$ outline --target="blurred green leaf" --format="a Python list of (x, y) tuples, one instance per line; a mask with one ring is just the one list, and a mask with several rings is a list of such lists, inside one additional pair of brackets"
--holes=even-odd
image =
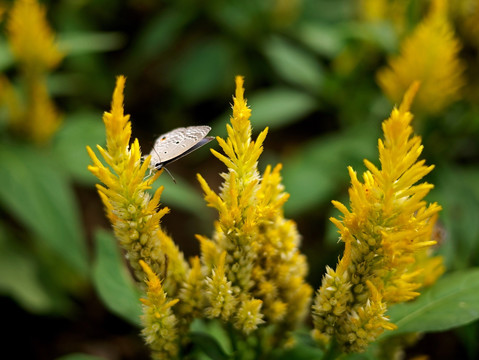
[(273, 36), (263, 44), (262, 48), (269, 61), (280, 77), (292, 84), (298, 85), (315, 93), (319, 93), (323, 84), (324, 72), (318, 60), (313, 55), (296, 45), (294, 45), (285, 39), (278, 36)]
[(103, 230), (98, 230), (95, 234), (95, 258), (92, 273), (94, 285), (100, 297), (109, 310), (117, 315), (135, 325), (140, 325), (140, 316), (142, 313), (140, 302), (141, 293), (135, 285), (130, 275), (122, 258), (120, 251), (112, 234)]
[(92, 355), (85, 354), (79, 353), (71, 353), (73, 354), (69, 354), (55, 359), (58, 360), (105, 360), (105, 358)]
[(290, 198), (286, 204), (285, 209), (287, 213), (297, 215), (319, 204), (329, 203), (340, 189), (346, 186), (349, 178), (347, 168), (349, 164), (359, 173), (363, 168), (362, 161), (365, 157), (375, 163), (374, 159), (379, 155), (375, 152), (379, 130), (366, 125), (364, 126), (351, 128), (342, 133), (322, 137), (305, 144), (294, 153), (283, 161), (283, 182), (287, 192), (291, 194)]
[(14, 59), (7, 41), (3, 38), (0, 38), (0, 72), (4, 71), (13, 64)]
[(134, 66), (150, 61), (159, 56), (169, 47), (170, 47), (181, 34), (183, 27), (191, 17), (190, 12), (183, 8), (181, 10), (173, 8), (166, 8), (165, 11), (161, 11), (158, 15), (152, 17), (147, 24), (143, 27), (138, 35), (133, 39), (134, 42), (129, 62), (134, 62)]
[(273, 129), (290, 124), (306, 116), (318, 107), (317, 100), (305, 93), (294, 89), (282, 88), (273, 88), (253, 93), (248, 99), (248, 103), (253, 109), (252, 122), (255, 127), (263, 128), (267, 126)]
[[(201, 341), (201, 336), (198, 336), (198, 334), (206, 335), (212, 338), (213, 340), (209, 339), (208, 341), (214, 341), (215, 343), (214, 347), (218, 347), (214, 351), (220, 354), (232, 354), (233, 350), (230, 337), (224, 328), (221, 322), (217, 320), (194, 319), (190, 326), (190, 333), (193, 334), (194, 342)], [(202, 348), (204, 346), (199, 346)]]
[(58, 34), (58, 44), (61, 51), (65, 52), (67, 56), (72, 55), (76, 55), (95, 52), (102, 52), (115, 50), (124, 46), (126, 42), (126, 39), (124, 35), (118, 32), (89, 32), (83, 31), (75, 33), (74, 32), (62, 33)]
[(346, 39), (342, 30), (342, 27), (337, 25), (329, 25), (316, 22), (317, 23), (304, 23), (300, 25), (297, 35), (298, 39), (300, 40), (320, 55), (330, 58), (336, 57), (346, 44)]
[(87, 166), (91, 164), (91, 160), (86, 151), (87, 144), (96, 151), (96, 144), (103, 145), (105, 142), (105, 128), (100, 113), (91, 113), (84, 112), (69, 114), (65, 119), (63, 125), (55, 136), (53, 147), (57, 159), (72, 177), (76, 181), (86, 184), (95, 184), (96, 178), (87, 170)]
[(273, 357), (276, 360), (287, 360), (291, 359), (298, 360), (320, 360), (324, 358), (324, 351), (323, 351), (317, 347), (304, 345), (305, 344), (296, 344), (293, 348), (281, 351), (278, 355)]
[(233, 59), (232, 50), (229, 43), (225, 42), (220, 38), (211, 38), (203, 42), (198, 42), (194, 44), (175, 60), (171, 74), (172, 86), (178, 91), (179, 95), (190, 101), (197, 101), (215, 92), (223, 84), (226, 79), (230, 79), (231, 75), (231, 66)]
[(218, 360), (231, 359), (231, 354), (226, 353), (225, 351), (214, 337), (208, 334), (199, 332), (190, 332), (189, 337), (193, 344), (194, 344), (198, 347), (213, 360)]
[(395, 30), (389, 22), (376, 22), (372, 23), (356, 22), (348, 22), (344, 27), (345, 36), (352, 39), (368, 42), (374, 44), (386, 52), (391, 54), (396, 52), (398, 47), (398, 38)]
[(39, 280), (37, 264), (34, 259), (34, 254), (28, 253), (17, 244), (18, 239), (13, 239), (4, 226), (0, 223), (0, 293), (9, 295), (25, 308), (32, 312), (43, 313), (51, 311), (54, 307), (55, 302), (51, 299)]
[(173, 208), (171, 209), (177, 208), (195, 215), (205, 220), (207, 219), (207, 213), (205, 213), (206, 205), (200, 187), (195, 188), (190, 183), (175, 175), (176, 184), (165, 171), (156, 182), (155, 182), (151, 191), (155, 191), (159, 186), (163, 185), (165, 188), (161, 196), (161, 203)]
[(419, 297), (415, 300), (410, 302), (398, 304), (390, 307), (387, 313), (390, 316), (391, 322), (397, 325), (398, 329), (394, 331), (387, 332), (380, 338), (411, 332), (424, 332), (443, 331), (464, 325), (479, 319), (479, 268), (474, 268), (464, 271), (460, 271), (446, 275), (437, 281), (432, 287), (425, 289)]
[(430, 195), (431, 199), (438, 202), (443, 208), (440, 214), (440, 218), (443, 222), (446, 233), (445, 241), (440, 246), (439, 251), (445, 258), (447, 267), (458, 269), (464, 268), (473, 264), (478, 264), (479, 248), (479, 222), (477, 218), (477, 210), (479, 207), (479, 170), (475, 168), (464, 168), (457, 166), (452, 166), (445, 164), (441, 164), (435, 168), (432, 174), (435, 187)]
[(86, 275), (87, 270), (86, 247), (77, 206), (72, 190), (66, 178), (61, 170), (48, 154), (32, 147), (12, 143), (8, 144), (4, 143), (0, 145), (0, 201), (7, 210), (36, 235), (40, 239), (80, 273)]

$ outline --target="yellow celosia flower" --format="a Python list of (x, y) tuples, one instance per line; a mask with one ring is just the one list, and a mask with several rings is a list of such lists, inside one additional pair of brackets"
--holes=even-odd
[(389, 66), (379, 70), (377, 74), (377, 80), (384, 93), (394, 102), (398, 102), (405, 91), (413, 81), (420, 81), (421, 85), (415, 103), (419, 110), (430, 113), (435, 113), (439, 112), (453, 102), (460, 98), (460, 91), (465, 82), (464, 75), (464, 66), (459, 57), (461, 45), (459, 41), (455, 36), (452, 27), (447, 18), (447, 10), (444, 0), (434, 0), (429, 14), (401, 44), (400, 55), (389, 59)]
[(194, 257), (191, 261), (191, 267), (185, 280), (180, 289), (178, 296), (180, 300), (179, 306), (179, 313), (182, 315), (185, 326), (191, 320), (195, 318), (201, 318), (203, 314), (203, 310), (205, 306), (204, 283), (203, 284), (204, 276), (201, 269), (201, 265), (199, 257)]
[(46, 18), (45, 9), (35, 0), (16, 0), (9, 14), (9, 19), (7, 25), (8, 39), (15, 58), (25, 66), (31, 67), (42, 71), (56, 67), (63, 58), (63, 53), (59, 50), (55, 40), (55, 36), (50, 28)]
[(205, 315), (210, 318), (217, 318), (219, 317), (224, 320), (228, 320), (233, 314), (238, 301), (233, 293), (231, 281), (228, 281), (225, 275), (225, 264), (226, 252), (223, 252), (220, 257), (217, 265), (211, 272), (211, 277), (206, 278), (206, 295), (209, 305), (205, 311)]
[(105, 207), (107, 215), (111, 222), (116, 236), (120, 244), (126, 251), (131, 265), (141, 280), (143, 272), (140, 268), (139, 261), (144, 260), (158, 274), (164, 279), (164, 287), (169, 296), (176, 296), (178, 288), (185, 278), (188, 266), (180, 252), (170, 237), (165, 234), (159, 224), (160, 220), (170, 209), (164, 208), (158, 210), (162, 186), (158, 189), (152, 198), (147, 192), (153, 182), (157, 179), (161, 172), (157, 172), (154, 176), (144, 179), (148, 171), (149, 157), (142, 163), (140, 147), (137, 138), (130, 146), (131, 126), (128, 115), (124, 115), (123, 104), (123, 90), (126, 79), (121, 75), (117, 80), (110, 113), (104, 112), (103, 119), (106, 129), (106, 150), (99, 146), (97, 147), (106, 164), (101, 162), (90, 147), (86, 147), (94, 165), (89, 166), (89, 170), (100, 179), (104, 185), (97, 185), (97, 189)]
[(52, 135), (56, 132), (61, 124), (62, 119), (55, 105), (52, 101), (47, 91), (45, 79), (31, 79), (31, 83), (29, 85), (30, 94), (28, 94), (29, 100), (29, 104), (22, 127), (27, 126), (23, 129), (28, 132), (35, 142), (39, 143), (43, 143), (50, 139)]
[[(9, 121), (13, 128), (38, 143), (46, 143), (56, 131), (61, 123), (61, 117), (49, 96), (46, 85), (46, 72), (57, 66), (64, 56), (58, 49), (53, 33), (47, 22), (45, 9), (34, 0), (16, 0), (10, 11), (6, 27), (9, 44), (16, 61), (20, 66), (22, 79), (25, 83), (25, 98), (23, 102), (14, 91), (10, 91), (5, 79), (0, 90), (0, 100), (7, 106)], [(16, 105), (24, 103), (26, 109), (21, 109)]]
[(143, 304), (143, 310), (142, 321), (144, 326), (142, 333), (146, 342), (152, 350), (152, 359), (170, 359), (174, 358), (178, 355), (179, 347), (179, 341), (177, 327), (177, 317), (173, 314), (172, 307), (180, 300), (176, 299), (168, 301), (167, 296), (158, 277), (144, 261), (140, 260), (139, 263), (147, 276), (146, 284), (147, 284), (147, 299), (140, 299)]
[(408, 90), (400, 107), (393, 110), (389, 119), (383, 122), (384, 140), (378, 141), (381, 169), (376, 168), (371, 162), (364, 160), (368, 170), (363, 175), (363, 182), (359, 181), (354, 171), (349, 167), (352, 185), (349, 191), (351, 210), (337, 201), (332, 202), (343, 214), (343, 220), (332, 218), (332, 222), (338, 227), (341, 239), (346, 245), (344, 254), (335, 271), (328, 268), (314, 302), (313, 315), (315, 330), (313, 335), (320, 343), (327, 344), (333, 336), (344, 351), (360, 352), (385, 329), (393, 329), (394, 325), (389, 323), (385, 313), (388, 304), (410, 300), (420, 294), (416, 290), (422, 285), (419, 281), (420, 270), (412, 265), (418, 252), (423, 251), (435, 243), (430, 236), (440, 207), (435, 203), (427, 205), (424, 198), (433, 186), (427, 183), (415, 184), (432, 170), (434, 166), (424, 166), (424, 160), (417, 161), (423, 149), (419, 136), (412, 136), (410, 105), (418, 87), (417, 83)]
[(251, 113), (244, 98), (243, 77), (237, 77), (231, 125), (227, 125), (228, 136), (227, 140), (217, 139), (225, 154), (211, 150), (228, 168), (228, 172), (221, 175), (224, 179), (220, 194), (213, 192), (203, 178), (198, 175), (208, 205), (218, 210), (219, 218), (215, 225), (215, 232), (211, 240), (198, 235), (201, 245), (202, 263), (208, 274), (207, 295), (209, 304), (207, 315), (229, 321), (246, 333), (253, 331), (257, 326), (265, 321), (277, 324), (283, 338), (287, 331), (295, 328), (306, 316), (312, 290), (304, 281), (307, 271), (305, 257), (298, 251), (299, 237), (294, 222), (284, 219), (282, 207), (288, 197), (281, 184), (280, 165), (273, 170), (268, 166), (261, 179), (257, 167), (257, 163), (260, 156), (267, 129), (260, 133), (255, 142), (251, 138), (251, 124), (249, 120)]
[(8, 79), (2, 75), (0, 75), (0, 104), (6, 106), (8, 113), (8, 118), (10, 123), (14, 126), (20, 128), (20, 124), (24, 116), (24, 112), (17, 93), (14, 87)]

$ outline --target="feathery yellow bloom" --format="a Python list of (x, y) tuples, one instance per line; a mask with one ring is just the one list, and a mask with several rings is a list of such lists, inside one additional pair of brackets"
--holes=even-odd
[(180, 300), (179, 306), (179, 313), (182, 314), (183, 318), (187, 317), (185, 324), (188, 324), (189, 320), (196, 318), (200, 318), (202, 316), (202, 312), (205, 306), (204, 292), (204, 276), (201, 269), (201, 265), (199, 257), (195, 257), (190, 261), (191, 265), (184, 283), (180, 289), (178, 296)]
[(152, 359), (171, 359), (177, 356), (179, 349), (179, 343), (177, 327), (177, 317), (173, 314), (172, 307), (180, 300), (176, 299), (168, 301), (167, 296), (158, 277), (144, 261), (140, 260), (139, 264), (147, 276), (146, 284), (147, 284), (147, 299), (140, 299), (143, 304), (143, 310), (142, 321), (144, 326), (142, 333), (146, 342), (152, 350)]
[(25, 66), (37, 69), (43, 71), (56, 67), (63, 58), (63, 53), (59, 50), (55, 40), (55, 36), (50, 27), (47, 21), (45, 8), (39, 4), (36, 0), (16, 0), (9, 14), (9, 19), (7, 25), (8, 39), (15, 58)]
[(104, 185), (97, 185), (97, 189), (105, 207), (107, 215), (111, 222), (116, 236), (121, 246), (126, 250), (128, 258), (139, 279), (143, 277), (143, 272), (139, 265), (139, 260), (144, 260), (153, 270), (163, 278), (165, 291), (171, 296), (176, 296), (178, 288), (185, 278), (188, 266), (181, 253), (173, 242), (171, 238), (164, 233), (159, 224), (161, 218), (170, 210), (165, 207), (158, 210), (162, 188), (158, 188), (152, 198), (147, 191), (162, 172), (158, 172), (145, 180), (148, 171), (149, 157), (142, 163), (140, 147), (137, 138), (130, 146), (131, 126), (128, 115), (124, 115), (123, 102), (123, 92), (125, 81), (124, 76), (118, 76), (110, 112), (104, 112), (103, 119), (106, 129), (106, 150), (98, 145), (97, 147), (104, 160), (105, 164), (100, 161), (91, 148), (87, 147), (88, 152), (93, 162), (88, 168)]
[[(208, 295), (210, 306), (207, 316), (220, 317), (231, 322), (245, 333), (255, 330), (257, 326), (264, 322), (277, 324), (283, 337), (290, 330), (295, 328), (305, 317), (309, 306), (312, 290), (304, 281), (307, 271), (306, 259), (299, 251), (299, 236), (294, 222), (284, 219), (282, 207), (288, 198), (281, 184), (280, 166), (276, 166), (273, 171), (269, 165), (261, 178), (257, 165), (267, 130), (262, 131), (254, 142), (251, 138), (251, 124), (249, 120), (251, 112), (244, 98), (243, 77), (237, 77), (231, 125), (227, 125), (228, 138), (224, 140), (220, 138), (217, 139), (225, 154), (212, 150), (213, 154), (228, 167), (228, 172), (222, 174), (224, 181), (219, 195), (212, 191), (204, 179), (198, 175), (208, 206), (218, 209), (219, 217), (212, 240), (199, 235), (202, 253), (202, 263), (208, 273), (212, 273), (208, 282)], [(226, 304), (226, 298), (218, 297), (226, 291), (230, 304)], [(225, 299), (224, 303), (218, 302), (216, 298)]]
[(217, 318), (219, 317), (224, 320), (228, 320), (232, 315), (238, 302), (233, 293), (231, 282), (225, 277), (225, 264), (226, 252), (223, 252), (220, 257), (216, 267), (211, 272), (211, 277), (206, 278), (206, 295), (209, 305), (205, 311), (205, 315), (210, 318)]
[(378, 142), (381, 170), (365, 159), (365, 164), (368, 169), (363, 175), (363, 182), (359, 181), (354, 171), (349, 167), (352, 186), (349, 190), (351, 211), (341, 203), (333, 201), (334, 206), (343, 214), (342, 220), (331, 218), (332, 222), (338, 227), (341, 239), (346, 245), (344, 254), (335, 271), (328, 268), (314, 302), (313, 315), (315, 330), (313, 334), (318, 341), (325, 344), (334, 336), (344, 351), (360, 352), (386, 329), (394, 329), (394, 325), (389, 323), (385, 313), (388, 304), (410, 300), (419, 295), (417, 290), (422, 284), (417, 280), (421, 270), (413, 266), (417, 253), (436, 243), (430, 237), (440, 207), (435, 203), (427, 205), (424, 198), (433, 185), (424, 182), (417, 184), (434, 166), (424, 166), (424, 160), (418, 160), (423, 148), (420, 137), (414, 135), (411, 125), (412, 115), (408, 110), (419, 85), (415, 83), (407, 92), (399, 109), (393, 109), (390, 118), (383, 122), (384, 139)]
[(15, 127), (19, 128), (24, 116), (24, 112), (17, 93), (16, 94), (16, 90), (10, 81), (4, 76), (0, 74), (0, 104), (5, 105), (8, 112), (8, 119), (10, 123)]
[(421, 86), (415, 102), (417, 109), (430, 113), (435, 113), (439, 112), (453, 102), (460, 98), (460, 91), (465, 83), (464, 74), (464, 65), (458, 56), (461, 46), (460, 41), (455, 37), (454, 32), (447, 18), (447, 6), (444, 0), (434, 0), (429, 13), (426, 17), (416, 28), (413, 33), (402, 42), (399, 56), (389, 58), (389, 66), (379, 70), (377, 74), (377, 80), (384, 93), (394, 102), (398, 103), (402, 95), (413, 81), (421, 81)]
[[(63, 57), (54, 40), (54, 34), (48, 25), (44, 8), (34, 0), (17, 0), (10, 11), (7, 23), (7, 38), (16, 61), (20, 66), (22, 80), (25, 84), (25, 99), (20, 100), (19, 96), (5, 78), (0, 89), (0, 100), (6, 105), (9, 112), (8, 116), (11, 126), (17, 131), (25, 135), (37, 143), (44, 143), (49, 140), (59, 127), (61, 123), (61, 117), (49, 96), (46, 85), (46, 72), (57, 66)], [(25, 104), (25, 109), (18, 106), (20, 104)]]
[(19, 130), (26, 130), (36, 143), (45, 143), (57, 131), (61, 124), (62, 118), (55, 105), (52, 101), (48, 93), (45, 79), (39, 79), (31, 79), (31, 83), (29, 85), (30, 94), (28, 94), (30, 104), (29, 105), (25, 116), (26, 118), (22, 126), (27, 128)]

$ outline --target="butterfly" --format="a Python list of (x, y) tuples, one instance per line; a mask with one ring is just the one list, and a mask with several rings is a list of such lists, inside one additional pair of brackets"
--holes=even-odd
[(151, 170), (159, 170), (163, 168), (169, 173), (165, 166), (187, 155), (213, 140), (215, 138), (207, 135), (211, 129), (211, 127), (204, 125), (202, 126), (191, 126), (178, 128), (159, 136), (155, 142), (150, 153), (151, 157), (149, 166)]

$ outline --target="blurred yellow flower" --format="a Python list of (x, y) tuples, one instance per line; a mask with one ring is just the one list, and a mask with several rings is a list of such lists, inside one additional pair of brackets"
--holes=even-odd
[(36, 0), (16, 0), (9, 14), (9, 18), (7, 24), (8, 40), (13, 53), (16, 59), (24, 65), (42, 71), (56, 67), (63, 58), (63, 53), (59, 50), (55, 40), (55, 35), (51, 29), (47, 21), (45, 8), (39, 4)]
[(327, 344), (333, 336), (345, 352), (361, 352), (385, 330), (395, 328), (385, 315), (388, 304), (411, 300), (420, 294), (416, 291), (421, 285), (421, 269), (414, 265), (418, 252), (424, 251), (434, 244), (432, 233), (437, 214), (441, 208), (435, 203), (427, 205), (423, 198), (434, 186), (425, 182), (415, 184), (432, 170), (434, 166), (424, 166), (425, 160), (418, 160), (423, 148), (420, 137), (412, 135), (410, 105), (419, 86), (416, 82), (407, 92), (399, 109), (393, 109), (390, 118), (383, 122), (384, 139), (378, 142), (381, 170), (365, 159), (365, 164), (368, 169), (363, 175), (363, 182), (359, 181), (355, 172), (349, 167), (352, 186), (349, 190), (351, 210), (339, 202), (333, 201), (334, 206), (343, 214), (342, 220), (331, 218), (332, 222), (338, 227), (341, 239), (345, 244), (345, 251), (335, 270), (328, 268), (313, 304), (314, 336), (320, 343)]
[(160, 220), (170, 210), (165, 207), (159, 209), (160, 198), (163, 188), (159, 187), (152, 198), (147, 191), (162, 172), (161, 171), (152, 176), (145, 179), (148, 172), (149, 156), (142, 164), (140, 146), (136, 138), (130, 146), (131, 126), (128, 115), (124, 115), (123, 102), (123, 92), (125, 81), (124, 76), (118, 76), (110, 112), (104, 112), (103, 119), (106, 130), (106, 150), (98, 145), (97, 147), (104, 160), (105, 164), (100, 161), (91, 148), (87, 147), (88, 152), (93, 162), (88, 168), (104, 185), (96, 185), (119, 243), (126, 250), (128, 258), (139, 279), (143, 279), (143, 272), (139, 264), (140, 259), (145, 261), (155, 273), (160, 275), (164, 282), (163, 287), (170, 297), (176, 296), (179, 286), (185, 279), (188, 266), (180, 252), (170, 237), (165, 234), (160, 226)]
[(7, 39), (14, 57), (20, 68), (21, 79), (25, 84), (25, 99), (20, 99), (20, 97), (6, 78), (1, 79), (0, 92), (0, 102), (6, 105), (10, 124), (17, 132), (21, 133), (35, 142), (40, 144), (48, 141), (60, 126), (62, 119), (48, 93), (46, 82), (47, 73), (59, 64), (63, 57), (57, 46), (54, 33), (50, 28), (46, 18), (45, 9), (34, 0), (17, 0), (13, 4), (9, 14), (6, 26), (7, 34)]
[(398, 103), (402, 95), (413, 81), (421, 81), (421, 88), (417, 95), (415, 105), (419, 111), (430, 113), (437, 113), (461, 97), (460, 91), (465, 83), (464, 74), (464, 65), (459, 57), (459, 52), (461, 48), (461, 43), (455, 36), (447, 17), (447, 4), (442, 0), (433, 0), (429, 13), (426, 17), (415, 29), (411, 35), (402, 41), (400, 51), (400, 55), (389, 58), (389, 66), (379, 70), (377, 74), (377, 80), (384, 93), (394, 102)]
[(254, 142), (251, 138), (251, 111), (244, 98), (243, 77), (237, 77), (231, 125), (227, 125), (228, 139), (217, 139), (225, 154), (212, 150), (213, 154), (228, 167), (228, 172), (221, 174), (224, 180), (219, 195), (212, 191), (204, 179), (198, 175), (208, 205), (218, 210), (219, 218), (215, 225), (215, 232), (212, 239), (198, 235), (201, 244), (202, 262), (209, 275), (207, 295), (209, 304), (207, 315), (211, 317), (220, 317), (226, 321), (230, 321), (239, 329), (246, 333), (253, 331), (263, 322), (278, 324), (278, 337), (285, 341), (284, 334), (293, 329), (306, 317), (312, 291), (305, 281), (307, 266), (305, 258), (298, 250), (300, 239), (294, 222), (284, 219), (282, 207), (288, 197), (281, 184), (280, 165), (272, 169), (268, 166), (262, 178), (257, 170), (257, 164), (268, 129), (263, 130)]

